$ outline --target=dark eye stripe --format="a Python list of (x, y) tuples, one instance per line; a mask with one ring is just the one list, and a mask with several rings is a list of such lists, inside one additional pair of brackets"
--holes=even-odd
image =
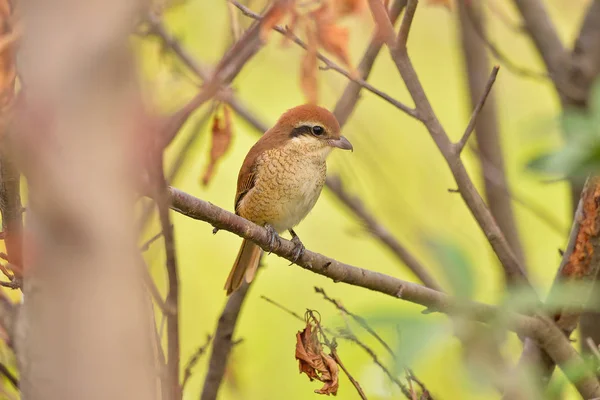
[(302, 125), (304, 126), (300, 126), (293, 129), (290, 135), (292, 137), (298, 137), (304, 135), (308, 135), (312, 134), (312, 127), (307, 125)]

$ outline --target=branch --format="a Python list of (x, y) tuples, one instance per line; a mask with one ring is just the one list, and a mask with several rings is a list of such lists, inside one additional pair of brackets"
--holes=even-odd
[(183, 391), (187, 382), (192, 375), (192, 370), (195, 366), (201, 357), (207, 350), (210, 344), (212, 339), (212, 335), (207, 335), (205, 343), (197, 349), (194, 353), (190, 358), (185, 368), (183, 381), (181, 386)]
[(412, 23), (416, 10), (418, 2), (417, 0), (409, 0), (399, 31), (398, 35), (397, 42), (394, 47), (406, 48), (409, 34)]
[[(440, 286), (429, 274), (423, 265), (400, 243), (393, 236), (364, 206), (358, 198), (347, 193), (341, 184), (340, 180), (335, 177), (329, 177), (326, 183), (327, 187), (369, 228), (369, 232), (377, 238), (417, 276), (426, 285), (437, 290), (441, 290)], [(360, 90), (364, 87), (369, 89), (370, 85), (351, 78), (348, 74), (350, 80), (334, 109), (334, 114), (342, 126), (345, 123), (358, 101)], [(160, 36), (164, 41), (199, 78), (205, 79), (208, 74), (179, 43), (175, 38), (168, 34), (159, 20), (154, 20), (154, 28), (153, 32)], [(359, 65), (358, 69), (362, 79), (366, 79), (382, 46), (377, 33), (375, 33)], [(268, 129), (267, 125), (260, 121), (232, 94), (225, 99), (234, 110), (259, 132), (263, 133)], [(398, 18), (407, 0), (396, 0), (391, 6), (389, 17), (393, 22)], [(238, 3), (233, 2), (246, 14), (254, 18), (259, 18), (259, 16)], [(276, 31), (283, 33), (287, 32), (283, 28), (275, 27)], [(306, 48), (304, 44), (299, 39), (295, 42)]]
[(157, 181), (157, 192), (155, 196), (164, 242), (166, 257), (166, 265), (168, 280), (168, 293), (165, 302), (165, 307), (171, 312), (166, 312), (167, 326), (167, 381), (172, 394), (172, 400), (181, 399), (181, 388), (179, 380), (180, 360), (179, 327), (179, 280), (175, 245), (174, 240), (174, 227), (170, 220), (169, 209), (169, 196), (168, 187), (162, 171), (162, 161), (156, 175)]
[(600, 72), (600, 2), (595, 0), (590, 2), (577, 38), (575, 42), (571, 56), (571, 65), (569, 66), (570, 80), (573, 84), (581, 93), (581, 98), (576, 100), (580, 100), (580, 105), (587, 106), (591, 87), (594, 81)]
[[(488, 322), (502, 318), (507, 321), (507, 328), (520, 334), (534, 339), (568, 375), (572, 368), (583, 373), (576, 377), (571, 376), (572, 381), (585, 398), (600, 397), (600, 385), (593, 374), (588, 370), (584, 362), (561, 331), (550, 321), (541, 316), (531, 317), (509, 312), (502, 313), (493, 306), (475, 302), (458, 302), (450, 296), (423, 286), (380, 273), (352, 266), (311, 251), (307, 249), (296, 262), (299, 267), (330, 278), (335, 282), (342, 282), (372, 290), (427, 307), (431, 311), (441, 312), (451, 315), (467, 315), (475, 321)], [(174, 210), (191, 218), (204, 221), (221, 230), (225, 230), (252, 241), (268, 252), (270, 238), (267, 230), (239, 216), (176, 189), (170, 187), (171, 203)], [(295, 245), (290, 241), (282, 238), (281, 245), (272, 252), (290, 261), (295, 259)], [(234, 316), (220, 318), (220, 324), (231, 327), (231, 319), (235, 320)], [(212, 394), (216, 396), (214, 382), (209, 383), (208, 378), (204, 388), (213, 387)], [(215, 362), (220, 364), (225, 361), (220, 355)], [(218, 349), (216, 336), (213, 349)], [(236, 309), (235, 318), (240, 310)], [(214, 397), (202, 398), (206, 400)]]
[[(474, 15), (474, 3), (467, 3), (463, 1), (458, 3), (461, 10), (461, 19), (465, 17), (470, 20), (473, 33), (480, 38), (484, 45), (490, 52), (498, 62), (502, 64), (506, 69), (519, 76), (541, 80), (546, 80), (550, 77), (546, 73), (529, 70), (514, 63), (510, 58), (500, 51), (496, 44), (490, 41), (486, 33), (480, 23), (478, 23), (480, 16)], [(493, 4), (490, 2), (485, 2), (486, 5), (491, 8)], [(495, 11), (494, 16), (498, 17), (499, 13)], [(510, 28), (511, 24), (507, 22), (505, 24)], [(464, 10), (464, 15), (462, 14), (462, 10)], [(477, 14), (481, 15), (481, 11)]]
[[(340, 338), (355, 343), (365, 351), (372, 359), (375, 364), (381, 369), (391, 382), (395, 383), (406, 397), (410, 399), (410, 392), (406, 386), (380, 361), (376, 353), (364, 343), (357, 338), (353, 333), (348, 331), (338, 337)], [(260, 297), (276, 307), (291, 315), (300, 321), (305, 322), (305, 318), (293, 311), (265, 296)], [(337, 335), (326, 327), (322, 328), (327, 332), (333, 335)]]
[[(561, 286), (573, 282), (594, 282), (600, 271), (600, 231), (594, 227), (600, 226), (600, 176), (588, 180), (584, 189), (574, 220), (567, 248), (563, 256), (554, 284), (549, 293), (547, 302), (551, 302), (557, 296)], [(569, 297), (569, 308), (556, 313), (553, 318), (556, 325), (568, 339), (577, 326), (580, 315), (590, 297), (591, 286), (589, 290), (579, 290)], [(518, 376), (534, 362), (540, 366), (540, 380), (545, 383), (551, 376), (554, 369), (555, 363), (548, 355), (541, 353), (535, 343), (527, 340), (515, 374)], [(508, 391), (504, 398), (511, 399), (512, 392)]]
[[(385, 93), (377, 89), (362, 79), (356, 78), (349, 72), (321, 53), (317, 51), (317, 58), (325, 64), (327, 68), (335, 71), (381, 98), (413, 117), (419, 119), (416, 111)], [(274, 30), (290, 39), (295, 43), (307, 51), (308, 47), (297, 35), (279, 26), (274, 26), (273, 29)], [(234, 0), (229, 0), (246, 15), (252, 18), (260, 20), (260, 16), (238, 2)], [(384, 8), (386, 18), (389, 20), (387, 13)]]
[[(200, 400), (215, 400), (223, 379), (229, 358), (230, 353), (234, 343), (232, 339), (241, 309), (249, 289), (249, 284), (244, 282), (241, 287), (228, 298), (224, 309), (219, 319), (213, 341), (208, 371), (205, 380)], [(171, 195), (175, 194), (171, 188)]]
[[(405, 47), (389, 47), (393, 60), (408, 89), (423, 123), (446, 161), (454, 177), (461, 195), (472, 214), (482, 230), (505, 270), (510, 280), (522, 283), (530, 287), (521, 264), (514, 254), (501, 230), (473, 184), (459, 156), (454, 150), (456, 146), (451, 141), (436, 116), (434, 112), (409, 58)], [(372, 7), (383, 7), (382, 2), (374, 1), (370, 3)]]
[(395, 354), (387, 343), (369, 326), (365, 319), (349, 311), (337, 300), (330, 298), (322, 288), (314, 287), (315, 291), (323, 296), (323, 298), (332, 304), (340, 311), (345, 314), (349, 316), (353, 319), (379, 342), (388, 352), (391, 356), (395, 358)]
[[(477, 119), (484, 105), (498, 74), (499, 68), (498, 66), (494, 66), (479, 100), (475, 106), (468, 124), (466, 129), (458, 143), (456, 143), (456, 148), (455, 150), (459, 155), (463, 150), (476, 125)], [(473, 76), (470, 73), (469, 76)], [(473, 96), (472, 99), (473, 102)], [(495, 123), (495, 117), (494, 120)]]
[(426, 269), (414, 256), (414, 255), (395, 239), (393, 235), (366, 210), (362, 202), (359, 198), (348, 193), (343, 187), (340, 178), (335, 175), (326, 179), (327, 187), (337, 196), (339, 200), (357, 216), (367, 227), (367, 231), (377, 238), (399, 259), (414, 273), (416, 277), (428, 287), (442, 292), (442, 289), (438, 283), (433, 279)]
[[(468, 77), (471, 106), (475, 108), (468, 127), (459, 145), (459, 153), (466, 143), (471, 131), (476, 128), (477, 143), (479, 151), (481, 170), (483, 171), (485, 195), (489, 209), (505, 236), (521, 265), (525, 265), (524, 253), (516, 223), (510, 198), (505, 195), (503, 187), (508, 187), (508, 181), (505, 171), (505, 163), (501, 145), (496, 103), (494, 96), (486, 100), (498, 72), (498, 67), (494, 67), (491, 77), (487, 78), (489, 67), (488, 57), (483, 43), (473, 31), (480, 30), (485, 31), (485, 23), (480, 3), (467, 3), (460, 1), (459, 6), (460, 25), (462, 48)], [(487, 178), (490, 174), (487, 170), (493, 168), (501, 187)]]
[(540, 0), (513, 0), (521, 15), (524, 21), (524, 26), (535, 45), (545, 64), (557, 91), (562, 99), (564, 91), (562, 90), (564, 85), (562, 76), (563, 76), (568, 59), (568, 55), (548, 14), (544, 6)]
[[(350, 80), (343, 91), (334, 108), (333, 113), (341, 126), (345, 125), (356, 106), (363, 86), (351, 80)], [(382, 40), (377, 31), (373, 35), (369, 44), (357, 68), (358, 74), (365, 82), (369, 76), (376, 58), (379, 54), (383, 44)], [(402, 11), (406, 7), (407, 0), (395, 0), (392, 4), (389, 11), (389, 17), (392, 23), (395, 23)]]

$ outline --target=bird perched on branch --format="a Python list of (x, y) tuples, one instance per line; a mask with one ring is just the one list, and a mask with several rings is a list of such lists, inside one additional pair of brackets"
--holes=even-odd
[[(235, 201), (235, 213), (267, 229), (270, 236), (270, 250), (274, 249), (279, 240), (278, 234), (288, 230), (292, 236), (292, 241), (295, 245), (294, 261), (298, 260), (304, 252), (304, 246), (293, 229), (313, 208), (320, 194), (326, 178), (326, 159), (333, 149), (353, 150), (351, 143), (340, 132), (340, 126), (334, 115), (324, 108), (307, 104), (290, 109), (281, 116), (275, 125), (264, 134), (250, 150), (244, 161), (239, 173)], [(228, 295), (240, 287), (244, 279), (249, 283), (254, 277), (260, 260), (262, 249), (251, 241), (244, 239), (234, 264), (225, 285)]]

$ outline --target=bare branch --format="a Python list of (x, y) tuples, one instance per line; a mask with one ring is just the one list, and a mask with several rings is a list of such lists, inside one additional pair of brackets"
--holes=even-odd
[(200, 398), (202, 400), (215, 400), (219, 391), (228, 362), (230, 353), (234, 343), (232, 339), (241, 309), (250, 287), (245, 281), (240, 288), (228, 297), (224, 310), (219, 318), (213, 341), (209, 366)]
[(427, 286), (433, 289), (441, 291), (442, 289), (439, 285), (427, 271), (425, 267), (415, 258), (413, 254), (394, 238), (392, 234), (367, 211), (359, 198), (348, 193), (343, 187), (339, 177), (333, 176), (326, 179), (327, 186), (343, 203), (347, 207), (365, 224), (369, 232), (377, 238), (399, 259), (415, 274), (417, 278)]
[(413, 19), (417, 8), (418, 0), (408, 0), (408, 2), (404, 16), (402, 20), (398, 35), (396, 46), (406, 49), (408, 38)]
[[(342, 282), (372, 290), (411, 302), (425, 306), (431, 311), (446, 313), (452, 315), (467, 315), (474, 320), (482, 322), (492, 321), (500, 316), (499, 312), (495, 307), (475, 302), (457, 302), (451, 297), (443, 293), (380, 273), (352, 266), (307, 250), (295, 262), (299, 267), (330, 278), (336, 282)], [(503, 314), (503, 320), (508, 321), (507, 328), (525, 336), (533, 338), (552, 358), (561, 367), (575, 368), (579, 371), (585, 371), (579, 376), (571, 377), (575, 386), (586, 399), (600, 396), (600, 386), (594, 374), (587, 369), (584, 362), (561, 331), (553, 323), (542, 316), (532, 317), (508, 312)], [(243, 218), (209, 203), (173, 188), (170, 188), (172, 207), (175, 211), (192, 218), (208, 222), (216, 228), (229, 231), (254, 242), (266, 251), (270, 250), (270, 237), (267, 230)], [(272, 252), (292, 262), (295, 257), (294, 245), (290, 240), (281, 239), (281, 245)]]
[(166, 265), (168, 280), (168, 293), (165, 303), (166, 307), (170, 312), (166, 313), (167, 323), (167, 370), (168, 384), (173, 393), (172, 398), (176, 400), (181, 398), (181, 388), (179, 380), (180, 360), (179, 327), (179, 281), (176, 252), (174, 240), (174, 228), (170, 220), (169, 209), (169, 197), (167, 184), (162, 171), (162, 161), (156, 175), (158, 182), (156, 182), (157, 188), (157, 192), (155, 196), (161, 226), (163, 235), (166, 257)]
[(322, 288), (314, 287), (315, 291), (323, 296), (325, 300), (331, 303), (339, 310), (343, 313), (349, 316), (353, 319), (379, 342), (388, 352), (391, 356), (395, 358), (395, 354), (387, 343), (369, 326), (365, 319), (357, 315), (350, 312), (337, 300), (330, 298)]
[[(481, 40), (483, 44), (490, 52), (498, 62), (504, 66), (508, 70), (518, 76), (540, 80), (547, 80), (549, 77), (547, 73), (534, 71), (520, 66), (516, 64), (493, 43), (488, 37), (482, 26), (479, 22), (480, 16), (474, 14), (474, 6), (480, 7), (476, 4), (462, 1), (458, 3), (460, 10), (464, 10), (464, 16), (468, 19), (470, 20), (473, 31)], [(485, 4), (491, 7), (492, 2), (486, 1)], [(461, 13), (461, 18), (464, 17)], [(511, 26), (511, 25), (507, 23), (505, 24)]]
[[(600, 224), (600, 177), (589, 178), (584, 189), (574, 220), (567, 248), (564, 254), (553, 286), (548, 295), (549, 302), (556, 296), (559, 286), (568, 284), (570, 282), (594, 282), (600, 271), (600, 231), (589, 228)], [(577, 326), (580, 315), (590, 297), (590, 290), (577, 290), (576, 297), (570, 296), (569, 301), (571, 306), (567, 309), (557, 312), (553, 317), (557, 327), (568, 337), (570, 336)], [(524, 348), (515, 374), (518, 375), (534, 361), (540, 369), (540, 380), (545, 383), (552, 374), (555, 364), (551, 357), (540, 352), (539, 348), (530, 340), (526, 340)], [(509, 400), (514, 393), (508, 390), (504, 397)]]
[[(358, 84), (362, 87), (373, 93), (411, 116), (418, 119), (419, 118), (415, 110), (411, 108), (383, 92), (377, 89), (362, 79), (356, 78), (349, 72), (318, 51), (317, 54), (317, 58), (325, 64), (327, 68), (335, 71), (344, 76), (348, 79)], [(295, 43), (307, 51), (308, 46), (299, 38), (296, 35), (281, 27), (275, 26), (273, 29), (283, 35), (287, 36)], [(254, 13), (246, 7), (234, 0), (231, 0), (234, 5), (244, 12), (245, 15), (256, 19), (260, 19), (259, 15)], [(382, 3), (386, 18), (389, 22), (389, 18)], [(377, 2), (382, 0), (372, 0)]]
[[(350, 80), (347, 84), (342, 94), (335, 105), (333, 112), (341, 126), (345, 125), (356, 106), (359, 99), (362, 86), (354, 81)], [(365, 81), (368, 79), (376, 57), (378, 56), (383, 45), (382, 39), (376, 30), (372, 37), (370, 42), (357, 68), (359, 76)], [(393, 24), (395, 23), (407, 3), (407, 0), (395, 0), (392, 4), (389, 11), (389, 17)]]
[(205, 352), (206, 352), (210, 344), (212, 339), (212, 335), (207, 335), (205, 343), (196, 350), (190, 358), (185, 368), (183, 381), (181, 386), (183, 391), (187, 382), (192, 375), (192, 370)]
[(475, 219), (484, 233), (510, 280), (530, 286), (527, 280), (525, 272), (521, 264), (510, 247), (504, 235), (475, 187), (458, 155), (453, 151), (454, 147), (444, 129), (437, 118), (427, 97), (405, 48), (404, 47), (389, 48), (393, 60), (408, 89), (423, 123), (440, 151), (444, 157), (454, 177), (461, 195)]
[(564, 85), (562, 77), (568, 60), (568, 55), (544, 6), (540, 0), (513, 0), (521, 15), (524, 21), (524, 26), (529, 34), (546, 65), (550, 76), (555, 86), (557, 91), (561, 97), (564, 92), (563, 87)]
[[(338, 337), (356, 344), (364, 350), (372, 359), (375, 364), (381, 369), (391, 382), (395, 383), (398, 386), (405, 396), (410, 397), (410, 393), (408, 389), (379, 359), (376, 353), (367, 345), (356, 337), (352, 332), (348, 331), (341, 334)], [(260, 296), (265, 300), (271, 304), (289, 314), (299, 320), (304, 322), (305, 320), (302, 316), (271, 299), (265, 296)], [(325, 327), (322, 328), (331, 335), (335, 335), (337, 334)]]
[(459, 154), (461, 153), (465, 146), (476, 125), (477, 119), (484, 105), (494, 83), (496, 79), (499, 70), (499, 66), (494, 66), (494, 67), (489, 77), (483, 92), (481, 96), (474, 109), (466, 129), (461, 138), (456, 144), (455, 152)]

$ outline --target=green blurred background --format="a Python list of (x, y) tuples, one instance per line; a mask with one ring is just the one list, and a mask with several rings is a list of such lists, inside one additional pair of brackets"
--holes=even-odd
[[(301, 314), (308, 308), (319, 310), (324, 326), (344, 326), (344, 320), (334, 308), (313, 291), (318, 285), (354, 312), (381, 322), (376, 327), (390, 343), (400, 349), (401, 363), (408, 363), (437, 399), (498, 399), (498, 393), (464, 364), (460, 346), (447, 319), (437, 315), (422, 316), (420, 307), (360, 288), (334, 283), (270, 254), (249, 293), (234, 336), (244, 341), (234, 347), (220, 399), (312, 399), (320, 385), (299, 374), (294, 354), (296, 333), (304, 325), (260, 298), (262, 294)], [(437, 279), (445, 285), (443, 268), (427, 246), (426, 239), (442, 240), (460, 248), (470, 263), (476, 301), (498, 303), (504, 290), (502, 272), (489, 246), (459, 195), (447, 191), (456, 187), (444, 161), (422, 125), (365, 90), (343, 133), (354, 143), (354, 153), (336, 152), (330, 157), (329, 171), (341, 174), (347, 190), (358, 195), (383, 224), (425, 264)], [(564, 248), (571, 220), (568, 187), (564, 182), (549, 183), (525, 168), (527, 162), (542, 152), (559, 146), (558, 103), (550, 82), (522, 78), (502, 67), (493, 91), (497, 99), (501, 136), (510, 186), (518, 196), (555, 217), (561, 227), (557, 231), (516, 202), (514, 206), (531, 280), (543, 296), (552, 282), (560, 260), (557, 248)], [(173, 213), (181, 281), (181, 352), (183, 365), (214, 328), (226, 301), (223, 285), (242, 239), (223, 230), (213, 237), (211, 226)], [(461, 50), (456, 11), (423, 2), (417, 12), (409, 43), (409, 53), (439, 118), (453, 140), (459, 139), (471, 113)], [(326, 189), (313, 211), (296, 230), (307, 248), (353, 265), (415, 281), (415, 277), (356, 221)], [(273, 33), (267, 46), (247, 64), (233, 84), (236, 95), (269, 127), (283, 111), (304, 102), (298, 79), (303, 50), (292, 44), (282, 47), (280, 35)], [(234, 135), (231, 147), (218, 166), (209, 187), (200, 185), (210, 149), (210, 123), (198, 128), (198, 121), (208, 105), (189, 121), (167, 153), (170, 163), (189, 136), (201, 130), (173, 186), (232, 211), (237, 175), (245, 154), (257, 138), (257, 133), (239, 117), (234, 117)], [(164, 13), (168, 28), (197, 59), (210, 66), (217, 62), (233, 40), (226, 1), (188, 0)], [(154, 38), (137, 39), (147, 98), (165, 112), (175, 110), (197, 92), (199, 81)], [(341, 340), (338, 353), (371, 400), (399, 398), (399, 391), (360, 348)], [(515, 32), (494, 17), (488, 18), (490, 36), (516, 64), (540, 71), (545, 70), (527, 37)], [(587, 0), (550, 0), (545, 2), (563, 40), (572, 43)], [(369, 82), (405, 103), (412, 103), (385, 49), (378, 58)], [(350, 29), (350, 53), (355, 64), (362, 54), (374, 29), (369, 14), (344, 18), (343, 24)], [(331, 109), (348, 81), (331, 71), (319, 71), (320, 104)], [(163, 250), (156, 244), (146, 254), (160, 289), (166, 288)], [(208, 360), (205, 354), (185, 389), (184, 399), (199, 398)], [(482, 188), (478, 159), (468, 150), (463, 158), (474, 181)], [(359, 398), (347, 378), (341, 374), (338, 399)], [(357, 328), (354, 332), (372, 346), (386, 364), (393, 368), (395, 362), (372, 340)], [(490, 0), (517, 23), (519, 19), (508, 1)], [(520, 345), (511, 334), (504, 354), (518, 356)], [(248, 5), (258, 13), (266, 2), (252, 0)], [(147, 231), (148, 238), (160, 230), (155, 222)], [(247, 27), (251, 21), (240, 15), (241, 26)]]

